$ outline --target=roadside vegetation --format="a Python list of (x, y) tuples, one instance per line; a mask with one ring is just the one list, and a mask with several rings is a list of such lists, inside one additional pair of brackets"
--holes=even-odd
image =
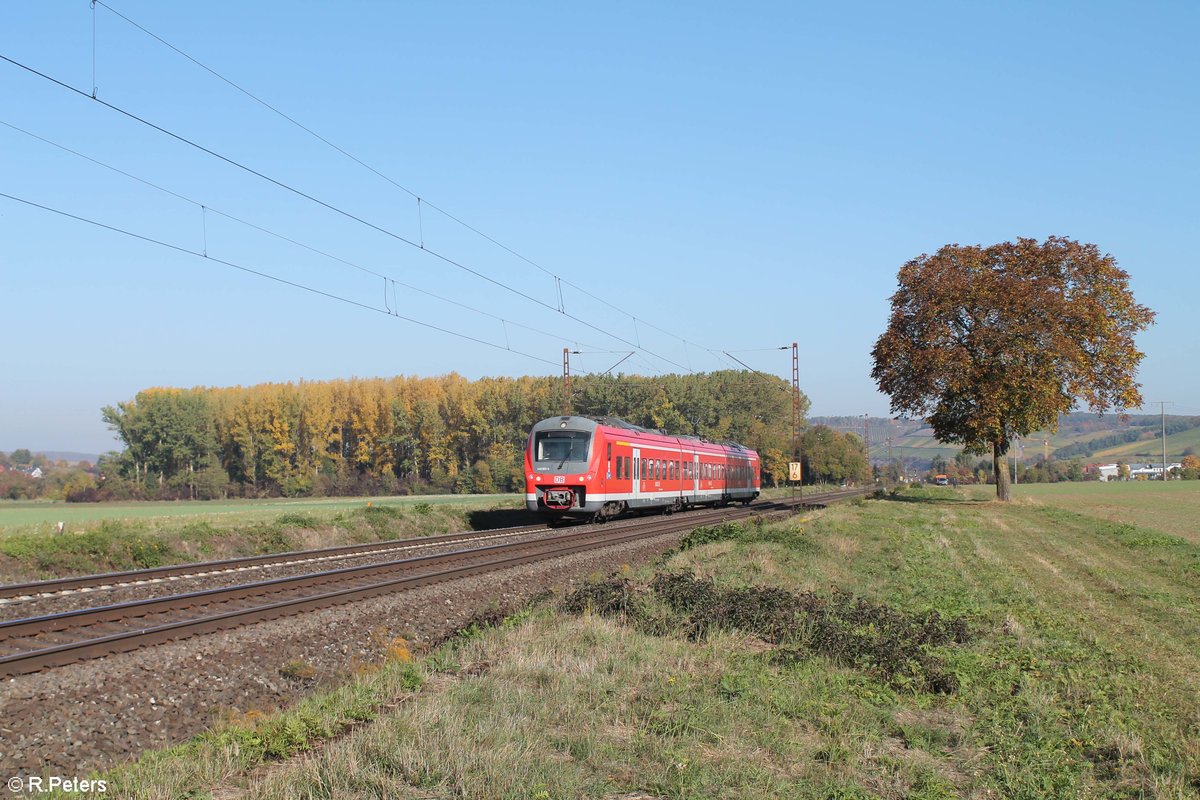
[(252, 718), (232, 714), (226, 725), (176, 750), (150, 755), (109, 775), (119, 796), (290, 798), (408, 797), (561, 798), (588, 797), (989, 798), (1098, 797), (1197, 798), (1200, 789), (1200, 545), (1144, 522), (1112, 522), (1040, 502), (997, 503), (975, 499), (969, 491), (921, 490), (835, 507), (777, 523), (701, 528), (656, 564), (593, 579), (573, 593), (545, 601), (494, 627), (473, 627), (432, 651), (414, 656), (402, 647), (378, 667), (289, 711)]

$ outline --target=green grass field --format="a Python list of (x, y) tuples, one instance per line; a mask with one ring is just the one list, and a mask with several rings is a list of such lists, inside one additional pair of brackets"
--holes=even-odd
[[(1162, 460), (1162, 439), (1148, 439), (1129, 443), (1097, 452), (1088, 460), (1093, 461), (1103, 461), (1120, 459), (1145, 458), (1158, 463)], [(1200, 426), (1174, 434), (1169, 435), (1166, 442), (1168, 459), (1174, 461), (1181, 460), (1185, 450), (1191, 449), (1195, 452), (1200, 452)]]
[(1150, 527), (1200, 544), (1200, 481), (1131, 481), (1127, 482), (1098, 482), (1018, 485), (1014, 489), (1014, 497), (1023, 502), (1056, 506), (1109, 522)]
[[(0, 506), (0, 584), (70, 575), (96, 573), (407, 537), (519, 524), (529, 521), (521, 496), (512, 495), (435, 496), (158, 503), (89, 504), (9, 503)], [(67, 522), (62, 533), (57, 532), (55, 520)]]
[[(472, 632), (410, 662), (406, 653), (340, 688), (265, 719), (234, 724), (111, 775), (118, 796), (288, 798), (564, 798), (597, 797), (883, 799), (1199, 798), (1200, 786), (1200, 545), (1179, 538), (1196, 499), (1192, 485), (1058, 486), (1019, 487), (1019, 501), (1001, 505), (972, 490), (908, 490), (893, 498), (837, 506), (777, 524), (711, 528), (662, 563), (589, 584), (586, 603), (545, 602), (498, 628)], [(1176, 515), (1148, 516), (1158, 503), (1177, 505)], [(1106, 517), (1098, 498), (1135, 521)]]
[(305, 513), (325, 517), (371, 504), (404, 507), (418, 503), (463, 505), (473, 507), (489, 507), (501, 502), (515, 499), (515, 495), (438, 495), (434, 496), (410, 496), (313, 498), (211, 501), (98, 503), (93, 504), (32, 501), (0, 501), (0, 534), (20, 529), (39, 528), (52, 529), (58, 521), (86, 527), (104, 520), (138, 521), (163, 526), (173, 521), (205, 521), (215, 525), (237, 525), (264, 521), (286, 513)]

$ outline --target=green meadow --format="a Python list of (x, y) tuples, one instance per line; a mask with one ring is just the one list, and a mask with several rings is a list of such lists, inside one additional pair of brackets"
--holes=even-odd
[[(728, 525), (698, 530), (656, 564), (593, 577), (582, 589), (521, 610), (497, 627), (472, 627), (444, 645), (412, 656), (406, 649), (289, 710), (223, 726), (171, 751), (155, 753), (109, 774), (119, 796), (287, 798), (926, 798), (1200, 798), (1200, 547), (1186, 529), (1197, 499), (1191, 486), (1059, 486), (1020, 487), (1017, 502), (1001, 506), (977, 490), (911, 490), (761, 525)], [(1153, 515), (1157, 505), (1173, 503), (1176, 512)]]

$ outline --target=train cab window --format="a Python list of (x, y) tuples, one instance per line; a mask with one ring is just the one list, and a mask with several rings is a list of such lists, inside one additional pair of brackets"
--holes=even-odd
[(588, 451), (591, 439), (591, 433), (586, 431), (564, 430), (537, 431), (534, 438), (535, 463), (553, 462), (560, 465), (568, 461), (588, 462)]

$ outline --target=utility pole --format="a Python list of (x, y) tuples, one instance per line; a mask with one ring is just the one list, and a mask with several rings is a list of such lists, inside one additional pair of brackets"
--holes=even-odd
[[(801, 464), (801, 457), (799, 439), (800, 413), (799, 366), (798, 349), (798, 342), (792, 342), (792, 419), (793, 461)], [(799, 490), (801, 499), (803, 497), (802, 472), (799, 481), (800, 485)], [(792, 493), (794, 502), (796, 492), (796, 485), (797, 481), (793, 481), (793, 489)]]
[(1013, 486), (1018, 485), (1018, 455), (1017, 450), (1014, 446), (1013, 451)]
[(864, 416), (864, 437), (863, 439), (868, 469), (870, 469), (871, 464), (869, 435), (869, 413), (864, 413), (863, 418)]
[(571, 392), (570, 369), (569, 356), (570, 352), (569, 348), (563, 347), (563, 376), (564, 390), (563, 415), (568, 417), (571, 413)]
[(1167, 449), (1165, 423), (1165, 405), (1172, 401), (1158, 401), (1160, 405), (1160, 409), (1162, 429), (1162, 478), (1165, 484), (1167, 477)]

